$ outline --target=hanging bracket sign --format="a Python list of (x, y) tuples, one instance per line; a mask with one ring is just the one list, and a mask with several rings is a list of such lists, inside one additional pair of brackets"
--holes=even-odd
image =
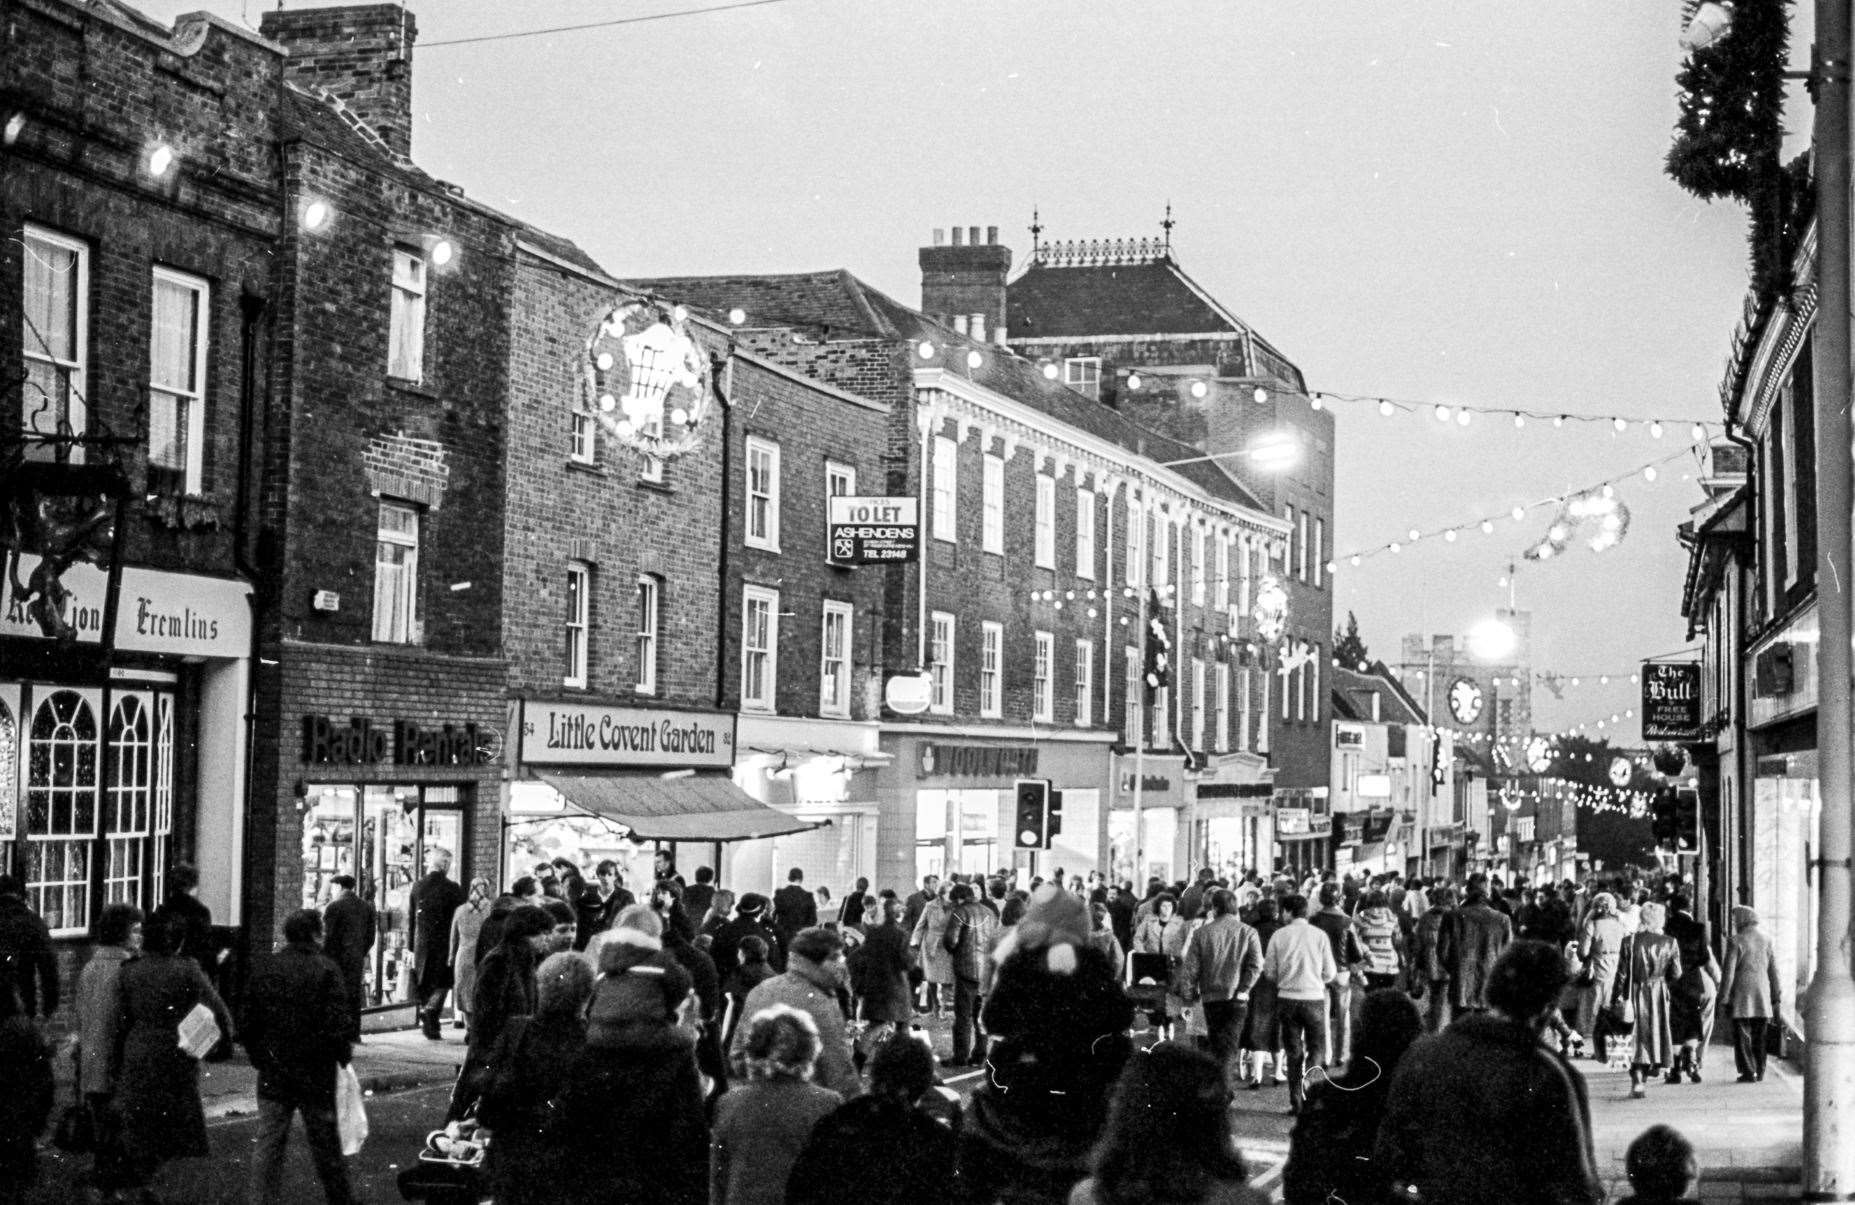
[(1642, 667), (1641, 680), (1642, 735), (1644, 740), (1692, 741), (1699, 739), (1702, 730), (1701, 665), (1697, 662), (1645, 662)]
[(829, 558), (833, 563), (843, 565), (911, 563), (918, 559), (920, 528), (918, 498), (909, 497), (834, 496), (829, 499)]

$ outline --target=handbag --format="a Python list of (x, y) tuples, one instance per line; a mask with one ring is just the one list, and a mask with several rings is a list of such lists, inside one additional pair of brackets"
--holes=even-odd
[(1633, 980), (1635, 939), (1632, 935), (1624, 952), (1625, 966), (1625, 977), (1622, 990), (1607, 1007), (1606, 1014), (1613, 1031), (1619, 1034), (1626, 1034), (1633, 1030), (1636, 1019), (1636, 1009), (1633, 997)]
[(343, 1157), (350, 1157), (360, 1152), (368, 1136), (369, 1128), (360, 1081), (351, 1063), (338, 1065), (336, 1087), (336, 1123)]

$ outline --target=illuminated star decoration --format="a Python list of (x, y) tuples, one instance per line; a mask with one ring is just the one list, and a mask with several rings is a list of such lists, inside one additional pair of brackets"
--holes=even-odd
[(1582, 538), (1593, 552), (1602, 552), (1618, 544), (1628, 530), (1630, 511), (1613, 490), (1579, 492), (1566, 498), (1542, 540), (1525, 551), (1524, 556), (1531, 561), (1543, 561), (1565, 552), (1573, 538)]

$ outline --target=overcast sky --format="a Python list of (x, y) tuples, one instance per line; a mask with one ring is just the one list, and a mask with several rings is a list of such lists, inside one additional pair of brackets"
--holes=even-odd
[[(1693, 200), (1660, 172), (1673, 123), (1680, 5), (1659, 2), (1432, 0), (1178, 0), (1164, 5), (1098, 0), (780, 0), (731, 12), (449, 47), (441, 41), (706, 6), (723, 0), (447, 0), (417, 6), (414, 157), (430, 172), (581, 245), (620, 276), (847, 268), (907, 304), (920, 303), (916, 252), (937, 225), (995, 225), (1022, 258), (1034, 204), (1052, 238), (1156, 235), (1168, 201), (1178, 222), (1173, 241), (1185, 270), (1297, 362), (1313, 389), (1421, 402), (1719, 421), (1717, 390), (1747, 281), (1744, 209)], [(1335, 549), (1341, 556), (1336, 612), (1355, 611), (1373, 654), (1394, 661), (1404, 632), (1462, 633), (1507, 599), (1496, 580), (1551, 521), (1548, 510), (1348, 566), (1344, 555), (1565, 494), (1677, 451), (1689, 438), (1685, 420), (1654, 441), (1645, 429), (1478, 420), (1467, 427), (1360, 405), (1339, 408)], [(1518, 603), (1534, 613), (1535, 668), (1617, 681), (1534, 698), (1541, 727), (1566, 727), (1636, 706), (1626, 679), (1636, 660), (1686, 646), (1679, 605), (1684, 559), (1673, 530), (1700, 497), (1691, 462), (1618, 485), (1634, 521), (1622, 545), (1520, 569)], [(1808, 102), (1793, 92), (1790, 150), (1808, 141)], [(255, 24), (261, 2), (212, 0), (212, 11)], [(145, 0), (144, 11), (168, 22), (200, 0)], [(1807, 8), (1797, 18), (1793, 65), (1808, 61)]]

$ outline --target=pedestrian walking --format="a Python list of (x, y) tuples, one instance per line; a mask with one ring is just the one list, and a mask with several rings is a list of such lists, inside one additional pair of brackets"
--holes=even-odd
[(95, 933), (97, 945), (79, 975), (74, 994), (77, 1049), (77, 1088), (88, 1110), (93, 1134), (91, 1185), (107, 1199), (140, 1186), (122, 1144), (122, 1126), (116, 1091), (116, 1055), (123, 1032), (119, 974), (126, 963), (140, 952), (143, 936), (142, 910), (128, 903), (107, 904), (99, 916)]
[(620, 910), (636, 902), (633, 893), (624, 887), (617, 861), (605, 858), (595, 866), (595, 879), (574, 903), (579, 920), (575, 949), (584, 951), (594, 935), (609, 928)]
[(1452, 915), (1449, 970), (1452, 1010), (1459, 1015), (1465, 1012), (1486, 1012), (1491, 1006), (1484, 995), (1494, 963), (1513, 938), (1512, 922), (1505, 914), (1494, 908), (1487, 893), (1485, 876), (1477, 874), (1470, 877), (1468, 890)]
[[(1272, 1057), (1274, 1061), (1275, 1083), (1287, 1084), (1285, 1059), (1281, 1051), (1277, 983), (1266, 973), (1260, 973), (1253, 988), (1240, 1046), (1241, 1050), (1239, 1076), (1254, 1090), (1261, 1090)], [(1253, 909), (1254, 927), (1265, 957), (1271, 940), (1282, 926), (1279, 903), (1273, 898), (1258, 899)]]
[(1381, 889), (1372, 889), (1363, 896), (1362, 905), (1354, 919), (1354, 928), (1363, 957), (1362, 966), (1366, 992), (1397, 986), (1402, 978), (1406, 957), (1406, 943), (1397, 913), (1391, 908), (1387, 894)]
[(1435, 1034), (1447, 1027), (1453, 1015), (1450, 969), (1453, 962), (1452, 923), (1457, 897), (1455, 889), (1446, 883), (1431, 888), (1427, 909), (1416, 919), (1411, 942), (1411, 982), (1413, 994), (1423, 997), (1425, 1033)]
[(459, 906), (453, 914), (449, 947), (449, 960), (453, 971), (454, 1011), (458, 1017), (457, 1026), (467, 1028), (469, 1011), (474, 996), (478, 965), (477, 948), (482, 931), (493, 903), (494, 893), (487, 879), (478, 877), (472, 879), (465, 903)]
[(1409, 1049), (1395, 1074), (1374, 1150), (1374, 1162), (1396, 1192), (1407, 1188), (1420, 1200), (1437, 1202), (1501, 1202), (1505, 1205), (1596, 1205), (1605, 1198), (1593, 1157), (1589, 1105), (1583, 1080), (1563, 1056), (1542, 1042), (1547, 1021), (1568, 978), (1561, 950), (1542, 942), (1515, 942), (1504, 949), (1482, 985), (1488, 1011), (1458, 1018), (1446, 1031)]
[(794, 1163), (786, 1187), (786, 1205), (941, 1205), (954, 1198), (955, 1140), (952, 1131), (919, 1104), (935, 1083), (933, 1054), (928, 1043), (902, 1031), (876, 1046), (869, 1062), (868, 1093), (842, 1105), (816, 1123)]
[(867, 925), (863, 940), (847, 960), (852, 991), (857, 1001), (861, 1019), (868, 1027), (864, 1041), (871, 1050), (899, 1028), (905, 1028), (912, 1020), (912, 998), (908, 987), (909, 951), (901, 920), (905, 906), (893, 898), (879, 901), (874, 911), (863, 914), (874, 922)]
[(1149, 1020), (1158, 1029), (1161, 1040), (1171, 1039), (1176, 1024), (1189, 1006), (1182, 991), (1183, 982), (1181, 975), (1186, 944), (1190, 934), (1188, 923), (1178, 915), (1175, 898), (1169, 892), (1162, 892), (1151, 901), (1151, 912), (1136, 926), (1133, 949), (1138, 954), (1163, 956), (1165, 960), (1165, 991), (1157, 1010), (1149, 1012)]
[(1607, 1018), (1607, 1006), (1613, 995), (1627, 931), (1618, 916), (1617, 897), (1609, 892), (1600, 892), (1592, 897), (1589, 913), (1580, 930), (1578, 952), (1584, 967), (1582, 974), (1584, 985), (1579, 1012), (1578, 1028), (1591, 1039), (1596, 1060), (1607, 1062), (1610, 1042), (1614, 1036)]
[(412, 887), (409, 897), (410, 916), (409, 939), (413, 962), (412, 982), (418, 1017), (426, 1039), (442, 1040), (440, 1016), (453, 981), (449, 952), (450, 927), (456, 909), (465, 902), (465, 890), (448, 876), (452, 860), (451, 851), (437, 845), (426, 850), (425, 861), (426, 874)]
[(542, 906), (522, 904), (509, 912), (497, 947), (485, 955), (477, 969), (477, 979), (468, 1015), (467, 1054), (451, 1107), (451, 1118), (462, 1117), (479, 1096), (487, 1073), (489, 1057), (499, 1043), (503, 1029), (516, 1017), (532, 1015), (536, 1006), (535, 974), (539, 962), (552, 945), (553, 919)]
[(727, 923), (734, 912), (736, 904), (736, 894), (731, 890), (724, 888), (717, 888), (711, 896), (708, 908), (698, 923), (698, 937), (705, 936), (710, 938), (712, 955), (713, 943), (716, 935), (722, 926)]
[(199, 1004), (209, 1008), (224, 1040), (235, 1036), (231, 1016), (197, 962), (179, 953), (187, 938), (187, 920), (172, 909), (146, 923), (143, 955), (124, 964), (118, 977), (123, 1027), (117, 1077), (117, 1094), (122, 1115), (124, 1144), (138, 1183), (146, 1184), (163, 1163), (181, 1157), (205, 1157), (210, 1153), (200, 1095), (198, 1061), (178, 1045), (178, 1027)]
[(1328, 1013), (1325, 1047), (1317, 1055), (1326, 1067), (1339, 1067), (1349, 1056), (1354, 977), (1361, 974), (1364, 957), (1350, 913), (1345, 909), (1346, 891), (1353, 881), (1349, 875), (1344, 883), (1329, 881), (1319, 887), (1318, 909), (1308, 917), (1310, 926), (1326, 935), (1331, 945), (1337, 973), (1328, 985)]
[(1247, 1169), (1233, 1139), (1229, 1121), (1229, 1091), (1218, 1063), (1204, 1053), (1169, 1043), (1154, 1047), (1145, 1056), (1129, 1060), (1115, 1088), (1108, 1118), (1090, 1157), (1090, 1174), (1068, 1191), (1067, 1205), (1131, 1205), (1162, 1201), (1170, 1205), (1263, 1205), (1269, 1198), (1248, 1185)]
[(767, 897), (758, 893), (748, 892), (741, 895), (735, 909), (735, 916), (716, 930), (710, 952), (719, 974), (725, 977), (738, 961), (739, 942), (748, 935), (759, 937), (767, 945), (769, 965), (777, 972), (786, 969), (785, 947), (765, 918), (769, 906)]
[(693, 872), (695, 881), (683, 893), (682, 901), (685, 912), (698, 929), (706, 917), (713, 902), (717, 889), (714, 883), (715, 870), (708, 866), (698, 866)]
[(200, 875), (196, 867), (187, 863), (178, 863), (168, 872), (166, 896), (150, 917), (151, 921), (171, 915), (179, 918), (185, 928), (178, 954), (194, 961), (211, 981), (215, 981), (221, 956), (215, 945), (212, 932), (213, 922), (210, 908), (199, 899)]
[(323, 913), (321, 949), (336, 965), (343, 979), (344, 1003), (348, 1018), (347, 1037), (350, 1042), (359, 1041), (361, 1034), (361, 1018), (365, 1005), (367, 960), (376, 938), (376, 915), (374, 907), (358, 894), (354, 877), (343, 873), (331, 879), (332, 896)]
[(743, 1051), (747, 1082), (721, 1097), (716, 1108), (711, 1144), (710, 1205), (785, 1205), (787, 1180), (814, 1126), (844, 1102), (842, 1095), (811, 1082), (820, 1050), (820, 1035), (809, 1013), (776, 1002), (749, 1018)]
[(12, 874), (0, 874), (0, 991), (10, 985), (18, 997), (22, 1015), (29, 1019), (41, 1017), (48, 1021), (56, 1011), (60, 999), (58, 970), (46, 922), (27, 905), (22, 881)]
[(1330, 987), (1339, 974), (1329, 936), (1309, 923), (1307, 897), (1295, 894), (1281, 901), (1286, 923), (1272, 938), (1264, 958), (1263, 973), (1276, 984), (1278, 1026), (1286, 1060), (1291, 1113), (1298, 1113), (1304, 1103), (1306, 1076), (1310, 1059), (1318, 1059), (1328, 1040), (1326, 1033)]
[(478, 1118), (493, 1134), (488, 1159), (493, 1196), (498, 1205), (550, 1205), (561, 1198), (561, 1186), (580, 1175), (579, 1154), (564, 1143), (555, 1105), (582, 1055), (587, 1038), (586, 1008), (594, 990), (594, 970), (583, 957), (569, 951), (548, 955), (536, 972), (536, 1009), (532, 1016), (514, 1018), (505, 1026), (489, 1058)]
[(1760, 931), (1758, 914), (1751, 906), (1737, 905), (1728, 914), (1735, 933), (1727, 948), (1720, 996), (1733, 1023), (1735, 1063), (1738, 1083), (1759, 1082), (1764, 1078), (1767, 1060), (1767, 1030), (1772, 1018), (1777, 1016), (1782, 997), (1778, 970), (1769, 939)]
[(1238, 1050), (1252, 990), (1262, 971), (1263, 951), (1255, 930), (1238, 919), (1236, 899), (1231, 891), (1217, 887), (1204, 895), (1209, 919), (1191, 934), (1184, 955), (1181, 977), (1189, 995), (1203, 1010), (1208, 1043), (1212, 1056), (1227, 1070)]
[(1132, 1004), (1103, 954), (1088, 943), (1088, 907), (1074, 893), (1047, 883), (1032, 894), (1022, 922), (1006, 931), (996, 944), (996, 976), (984, 1001), (983, 1022), (990, 1048), (986, 1076), (971, 1097), (959, 1140), (958, 1171), (961, 1191), (968, 1200), (1060, 1203), (1067, 1188), (1086, 1173), (1090, 1148), (1106, 1119), (1108, 1097), (1131, 1051)]
[(1689, 895), (1679, 889), (1670, 894), (1664, 932), (1676, 942), (1683, 971), (1670, 996), (1673, 1037), (1678, 1049), (1667, 1075), (1667, 1083), (1678, 1084), (1683, 1074), (1693, 1083), (1701, 1083), (1706, 1050), (1712, 1036), (1722, 970), (1713, 950), (1709, 925), (1691, 915)]
[[(743, 1004), (743, 1015), (750, 1019), (774, 1004), (784, 1004), (809, 1014), (818, 1033), (821, 1047), (817, 1059), (815, 1077), (820, 1086), (830, 1089), (847, 1099), (858, 1094), (861, 1087), (837, 994), (848, 978), (842, 937), (835, 931), (814, 926), (795, 934), (786, 972), (766, 980), (749, 992)], [(750, 1028), (744, 1023), (737, 1027), (728, 1058), (734, 1075), (746, 1075), (746, 1046)]]
[(1623, 969), (1612, 999), (1613, 1010), (1626, 1007), (1634, 1019), (1631, 1034), (1630, 1096), (1644, 1098), (1649, 1079), (1673, 1065), (1676, 1053), (1670, 995), (1683, 974), (1678, 944), (1663, 932), (1666, 912), (1663, 905), (1651, 902), (1640, 905), (1638, 930), (1625, 939), (1621, 956)]
[(257, 966), (246, 985), (243, 1042), (257, 1074), (258, 1130), (250, 1177), (251, 1202), (301, 1201), (301, 1191), (284, 1188), (284, 1165), (292, 1115), (300, 1112), (316, 1174), (329, 1205), (347, 1205), (353, 1198), (337, 1126), (336, 1093), (338, 1072), (351, 1060), (349, 991), (342, 971), (322, 950), (325, 920), (314, 908), (293, 912), (283, 923), (284, 946)]
[(1377, 1133), (1384, 1116), (1392, 1079), (1405, 1054), (1423, 1033), (1423, 1019), (1415, 1003), (1402, 990), (1386, 987), (1368, 993), (1362, 1003), (1351, 1062), (1341, 1075), (1310, 1088), (1293, 1131), (1283, 1175), (1284, 1201), (1289, 1205), (1329, 1205), (1333, 1202), (1369, 1202), (1382, 1200), (1390, 1184), (1373, 1160)]
[(49, 1120), (54, 1101), (54, 1078), (50, 1050), (13, 986), (0, 982), (0, 1083), (6, 1086), (0, 1097), (0, 1205), (23, 1205), (38, 1179), (37, 1143)]
[(803, 885), (804, 871), (797, 866), (789, 870), (787, 884), (775, 891), (772, 902), (772, 924), (783, 948), (788, 947), (793, 937), (801, 930), (818, 925), (819, 914), (816, 897)]
[(971, 886), (957, 883), (948, 897), (953, 906), (942, 940), (942, 948), (951, 955), (954, 984), (954, 1013), (951, 1057), (953, 1065), (982, 1065), (985, 1061), (985, 1045), (981, 1027), (981, 1009), (990, 978), (991, 948), (999, 931), (999, 916), (977, 899)]
[(951, 884), (936, 882), (934, 896), (925, 902), (910, 937), (911, 948), (915, 951), (922, 978), (921, 1010), (943, 1018), (951, 1006), (955, 982), (953, 956), (944, 946), (944, 937), (952, 915)]

